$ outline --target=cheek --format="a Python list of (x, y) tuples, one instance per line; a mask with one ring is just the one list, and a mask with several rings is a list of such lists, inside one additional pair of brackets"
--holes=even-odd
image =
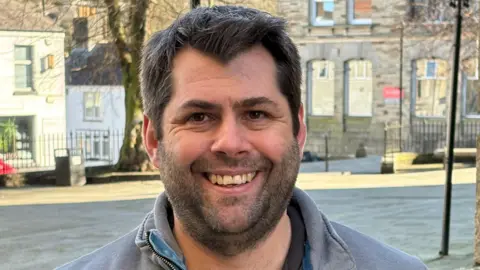
[(202, 139), (198, 136), (180, 136), (169, 142), (170, 145), (166, 147), (170, 147), (171, 151), (175, 156), (176, 162), (182, 165), (190, 165), (194, 161), (204, 154), (204, 152), (208, 150), (207, 144), (206, 140)]
[(289, 148), (293, 139), (293, 135), (288, 135), (282, 136), (283, 133), (275, 132), (274, 132), (260, 136), (252, 136), (251, 140), (252, 144), (256, 150), (269, 159), (275, 163), (281, 163), (284, 156), (286, 152)]

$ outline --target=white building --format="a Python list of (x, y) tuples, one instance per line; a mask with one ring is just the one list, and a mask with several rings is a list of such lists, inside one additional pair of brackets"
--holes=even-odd
[[(35, 6), (31, 6), (13, 1), (0, 0), (0, 138), (0, 152), (4, 161), (18, 168), (28, 166), (35, 167), (54, 166), (53, 157), (54, 148), (65, 148), (64, 135), (66, 130), (65, 111), (64, 33), (49, 17), (43, 16), (41, 10), (37, 10)], [(16, 136), (12, 139), (7, 127), (9, 122), (14, 123)], [(12, 141), (16, 142), (9, 144), (2, 141)]]
[(82, 148), (85, 156), (85, 163), (87, 167), (93, 166), (112, 165), (118, 161), (119, 153), (123, 139), (123, 131), (125, 124), (125, 92), (122, 83), (122, 76), (119, 62), (116, 56), (116, 48), (111, 44), (98, 44), (90, 51), (86, 49), (74, 49), (66, 62), (67, 82), (66, 102), (67, 106), (67, 135), (72, 144), (72, 148)]

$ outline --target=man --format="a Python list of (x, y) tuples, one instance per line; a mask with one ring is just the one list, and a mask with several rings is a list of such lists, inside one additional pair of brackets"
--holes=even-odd
[(353, 269), (362, 270), (383, 269), (388, 270), (427, 269), (419, 260), (339, 224), (328, 221), (308, 195), (295, 187), (305, 140), (304, 109), (301, 103), (301, 71), (298, 51), (285, 32), (285, 21), (253, 9), (228, 6), (195, 9), (173, 23), (169, 28), (154, 35), (144, 49), (141, 67), (141, 84), (145, 114), (143, 126), (144, 144), (152, 161), (158, 166), (166, 191), (156, 199), (153, 211), (147, 215), (139, 227), (125, 236), (61, 268), (66, 269), (296, 269), (334, 270)]

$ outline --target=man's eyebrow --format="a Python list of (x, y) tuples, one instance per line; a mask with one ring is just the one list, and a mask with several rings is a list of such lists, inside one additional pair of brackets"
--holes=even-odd
[(217, 104), (202, 100), (189, 100), (181, 105), (180, 108), (181, 109), (185, 110), (189, 109), (193, 109), (212, 110), (219, 110), (221, 109), (221, 105)]
[(240, 107), (241, 108), (249, 108), (260, 105), (267, 105), (275, 107), (278, 107), (278, 104), (272, 100), (266, 97), (251, 97), (253, 98), (248, 98), (237, 102), (234, 104), (234, 108)]
[[(268, 105), (277, 108), (278, 104), (270, 99), (266, 97), (252, 97), (248, 98), (238, 101), (236, 101), (233, 106), (235, 109), (242, 108), (249, 108), (261, 105)], [(180, 110), (198, 109), (211, 111), (214, 110), (220, 111), (223, 107), (219, 104), (197, 99), (187, 101), (180, 106)]]

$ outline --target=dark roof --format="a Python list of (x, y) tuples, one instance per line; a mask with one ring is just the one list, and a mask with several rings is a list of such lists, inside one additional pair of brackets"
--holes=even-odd
[(44, 16), (42, 6), (32, 2), (23, 2), (19, 0), (0, 0), (0, 30), (15, 31), (31, 31), (54, 32), (65, 32), (62, 28), (56, 25), (55, 21), (48, 16)]
[(73, 49), (66, 61), (66, 79), (67, 85), (122, 85), (122, 76), (120, 63), (115, 45), (113, 44), (98, 44), (90, 51), (83, 49)]

